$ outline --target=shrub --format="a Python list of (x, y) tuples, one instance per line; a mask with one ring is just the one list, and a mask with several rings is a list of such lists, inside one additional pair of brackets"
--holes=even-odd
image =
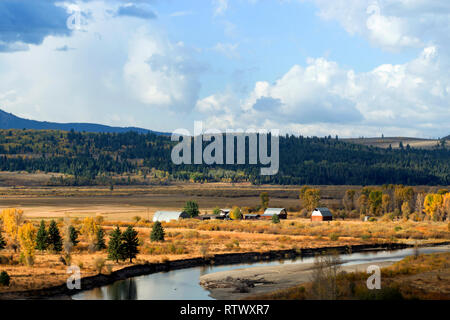
[(100, 257), (98, 258), (96, 258), (94, 262), (94, 267), (96, 271), (100, 274), (101, 274), (105, 266), (105, 259), (104, 259)]
[(0, 286), (9, 286), (10, 284), (10, 277), (7, 272), (3, 271), (0, 274)]
[(330, 235), (330, 239), (331, 241), (335, 241), (339, 240), (339, 235), (335, 233), (333, 233)]
[(154, 223), (151, 233), (150, 237), (152, 242), (160, 241), (164, 241), (164, 230), (160, 222), (158, 221)]
[(274, 214), (271, 219), (272, 223), (276, 224), (280, 223), (280, 219), (278, 215)]

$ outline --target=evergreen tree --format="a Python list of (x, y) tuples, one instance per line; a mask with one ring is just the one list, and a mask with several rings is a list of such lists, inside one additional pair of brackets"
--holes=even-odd
[(118, 263), (119, 259), (123, 259), (123, 249), (122, 238), (122, 234), (118, 226), (110, 234), (110, 239), (108, 245), (108, 259), (115, 261)]
[(103, 228), (99, 227), (99, 228), (96, 235), (96, 250), (101, 250), (106, 249), (106, 246), (104, 236), (104, 232)]
[(153, 226), (152, 231), (150, 237), (152, 242), (163, 241), (164, 241), (165, 232), (160, 222), (158, 221), (156, 221)]
[(200, 212), (199, 211), (199, 207), (197, 202), (195, 201), (187, 201), (183, 210), (187, 213), (188, 213), (191, 218), (198, 216)]
[(138, 246), (139, 246), (138, 232), (134, 230), (133, 226), (128, 226), (127, 230), (122, 234), (123, 255), (123, 259), (129, 259), (130, 263), (132, 263), (133, 258), (136, 258), (136, 256), (139, 252)]
[(57, 252), (61, 252), (62, 250), (62, 240), (59, 229), (58, 228), (56, 222), (52, 220), (49, 227), (48, 234), (48, 247), (54, 251)]
[(48, 246), (48, 235), (45, 224), (44, 220), (41, 220), (40, 226), (36, 237), (36, 249), (42, 251), (46, 250)]
[(4, 249), (6, 245), (6, 243), (2, 235), (1, 230), (0, 228), (0, 250)]
[(274, 214), (271, 219), (272, 221), (272, 223), (276, 224), (280, 223), (280, 219), (278, 215), (276, 214)]
[(72, 243), (74, 247), (79, 243), (78, 239), (79, 231), (74, 228), (76, 227), (70, 226), (69, 226), (68, 230), (69, 234), (69, 238), (71, 243)]

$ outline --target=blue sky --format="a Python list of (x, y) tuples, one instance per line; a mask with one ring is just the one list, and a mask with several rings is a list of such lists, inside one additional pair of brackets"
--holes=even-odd
[(390, 135), (438, 137), (450, 134), (450, 77), (449, 73), (450, 3), (445, 0), (208, 0), (172, 1), (152, 0), (108, 1), (0, 0), (0, 108), (28, 118), (62, 122), (93, 122), (123, 126), (139, 126), (162, 131), (170, 131), (180, 128), (192, 129), (194, 120), (202, 120), (209, 128), (264, 128), (309, 135), (371, 136)]

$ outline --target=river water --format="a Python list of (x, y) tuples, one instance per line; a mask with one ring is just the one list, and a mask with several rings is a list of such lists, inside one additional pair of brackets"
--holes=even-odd
[[(212, 300), (209, 296), (209, 292), (199, 285), (199, 280), (200, 276), (211, 273), (251, 267), (272, 266), (283, 264), (288, 264), (309, 263), (314, 262), (314, 257), (306, 257), (289, 260), (266, 262), (258, 262), (250, 264), (239, 264), (220, 266), (206, 266), (175, 270), (167, 272), (161, 272), (148, 275), (131, 278), (124, 280), (118, 281), (110, 285), (81, 292), (73, 296), (72, 299), (79, 300)], [(344, 265), (350, 265), (367, 263), (371, 262), (375, 263), (385, 261), (398, 261), (407, 256), (414, 255), (415, 249), (401, 249), (401, 250), (367, 252), (360, 253), (344, 254), (340, 255)], [(420, 248), (419, 253), (429, 253), (450, 252), (450, 246), (443, 246), (439, 247)]]

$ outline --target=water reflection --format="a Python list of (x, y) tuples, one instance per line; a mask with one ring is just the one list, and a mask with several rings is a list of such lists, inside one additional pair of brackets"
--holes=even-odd
[[(256, 266), (271, 266), (283, 264), (292, 264), (309, 263), (314, 261), (314, 257), (305, 257), (290, 260), (284, 259), (277, 261), (233, 265), (215, 266), (211, 265), (199, 267), (157, 273), (128, 279), (119, 281), (111, 285), (82, 292), (73, 296), (72, 299), (89, 300), (185, 300), (206, 300), (211, 299), (208, 291), (202, 288), (199, 284), (199, 278), (203, 275), (211, 273)], [(345, 265), (359, 264), (371, 262), (375, 263), (383, 261), (398, 261), (407, 256), (415, 254), (414, 249), (404, 249), (402, 250), (367, 252), (347, 254), (342, 254), (341, 259)], [(420, 253), (447, 252), (450, 251), (450, 246), (426, 248), (420, 249)]]

